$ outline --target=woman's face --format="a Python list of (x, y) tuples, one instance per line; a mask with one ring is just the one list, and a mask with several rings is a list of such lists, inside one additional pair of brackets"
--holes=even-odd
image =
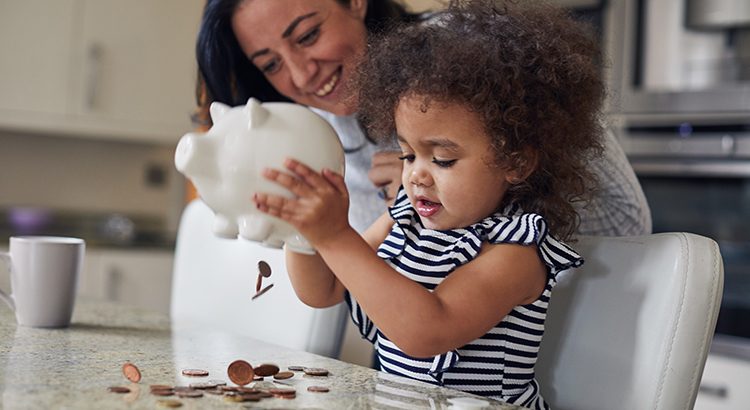
[(338, 115), (349, 115), (355, 113), (358, 106), (352, 92), (347, 91), (346, 84), (365, 48), (367, 31), (364, 22), (367, 0), (352, 0), (349, 8), (331, 0), (246, 0), (241, 2), (232, 18), (232, 27), (242, 49), (251, 61), (280, 93), (299, 103), (325, 110)]

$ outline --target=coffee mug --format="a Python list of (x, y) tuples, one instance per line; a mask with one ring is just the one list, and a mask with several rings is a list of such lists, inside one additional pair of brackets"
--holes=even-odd
[(0, 259), (4, 260), (10, 271), (11, 292), (10, 296), (0, 289), (0, 296), (15, 312), (18, 323), (25, 326), (40, 327), (66, 327), (70, 324), (85, 252), (85, 240), (77, 238), (44, 236), (19, 236), (10, 238), (9, 253), (0, 252)]

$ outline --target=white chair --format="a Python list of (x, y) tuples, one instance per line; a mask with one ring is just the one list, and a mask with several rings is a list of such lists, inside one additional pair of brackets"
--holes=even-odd
[(579, 242), (570, 244), (587, 259), (582, 268), (563, 272), (550, 302), (545, 331), (536, 368), (536, 375), (543, 396), (555, 410), (620, 409), (692, 409), (716, 324), (723, 287), (723, 264), (717, 244), (711, 239), (688, 233), (667, 233), (636, 237), (606, 238), (582, 238)]
[[(170, 315), (173, 320), (190, 322), (198, 325), (215, 327), (279, 345), (331, 357), (338, 357), (348, 313), (344, 304), (324, 309), (315, 309), (303, 304), (296, 296), (287, 275), (283, 250), (271, 249), (243, 239), (227, 239), (216, 237), (211, 230), (214, 213), (202, 200), (198, 199), (189, 203), (183, 212), (178, 231), (174, 263)], [(263, 279), (263, 286), (275, 284), (269, 291), (255, 299), (258, 264), (262, 259), (271, 266), (272, 276)]]

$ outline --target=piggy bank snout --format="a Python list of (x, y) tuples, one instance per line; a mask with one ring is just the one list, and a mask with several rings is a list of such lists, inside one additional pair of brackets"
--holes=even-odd
[(209, 176), (215, 174), (214, 168), (216, 167), (215, 158), (212, 154), (213, 151), (210, 145), (202, 135), (194, 133), (187, 133), (180, 139), (175, 152), (175, 165), (178, 170), (186, 176), (191, 179), (196, 176)]

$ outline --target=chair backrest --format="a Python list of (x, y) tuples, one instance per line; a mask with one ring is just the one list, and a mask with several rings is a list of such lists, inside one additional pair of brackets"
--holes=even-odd
[(544, 335), (536, 368), (536, 376), (543, 396), (555, 410), (620, 409), (692, 409), (716, 324), (723, 287), (723, 264), (717, 244), (711, 239), (687, 233), (667, 233), (635, 237), (607, 238), (584, 238), (572, 245), (586, 260), (582, 268), (563, 272), (551, 298)]
[[(241, 239), (231, 239), (219, 238), (212, 233), (214, 213), (202, 200), (198, 199), (188, 204), (182, 215), (177, 236), (173, 274), (170, 315), (173, 320), (186, 321), (201, 325), (215, 327), (254, 338), (259, 340), (330, 357), (338, 357), (347, 318), (347, 310), (344, 304), (324, 309), (315, 309), (305, 305), (296, 297), (287, 273), (283, 250), (264, 247), (259, 244)], [(263, 279), (263, 287), (273, 283), (274, 287), (254, 300), (258, 273), (258, 263), (261, 259), (271, 266), (272, 276)]]

